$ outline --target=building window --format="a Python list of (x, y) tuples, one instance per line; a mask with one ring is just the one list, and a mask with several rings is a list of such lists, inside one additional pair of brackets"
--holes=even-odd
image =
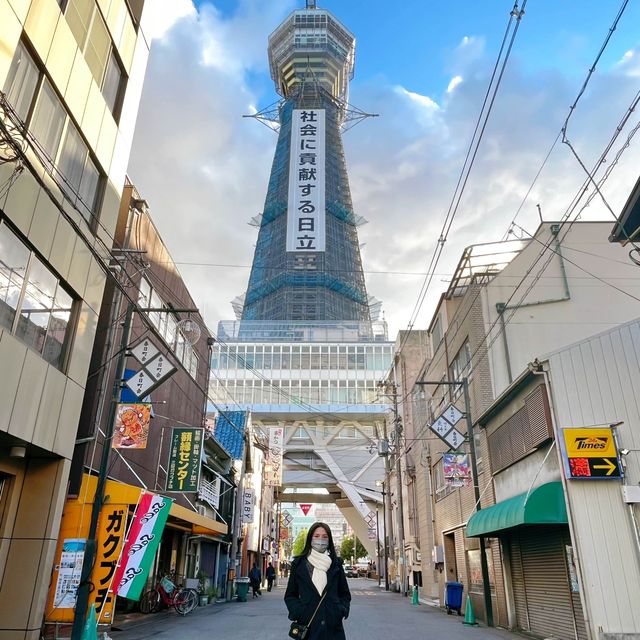
[[(450, 379), (453, 381), (460, 381), (465, 377), (470, 379), (472, 371), (471, 355), (471, 349), (467, 338), (457, 353), (450, 366)], [(463, 390), (462, 384), (455, 388), (453, 396), (454, 400), (458, 398), (462, 394)]]
[(8, 74), (5, 86), (5, 91), (8, 100), (22, 121), (26, 121), (32, 104), (39, 77), (39, 72), (37, 66), (22, 43), (19, 43)]
[(61, 138), (66, 118), (65, 110), (48, 80), (45, 80), (39, 95), (29, 129), (48, 156), (55, 161)]
[(432, 345), (432, 352), (434, 355), (443, 337), (443, 333), (441, 316), (439, 314), (434, 325), (431, 333)]
[(194, 348), (185, 338), (180, 329), (178, 323), (169, 311), (169, 307), (164, 302), (146, 279), (142, 277), (138, 289), (138, 304), (141, 309), (167, 309), (165, 313), (157, 311), (148, 313), (148, 318), (172, 350), (174, 354), (191, 376), (196, 379), (198, 370), (199, 360)]
[(340, 439), (355, 439), (358, 435), (354, 426), (343, 426), (339, 433), (337, 437)]
[(70, 28), (79, 47), (83, 54), (95, 81), (101, 89), (104, 98), (111, 112), (116, 120), (119, 115), (120, 104), (125, 75), (117, 59), (107, 27), (94, 0), (69, 0), (65, 15)]
[(48, 362), (57, 368), (62, 370), (72, 330), (71, 323), (74, 302), (72, 297), (59, 280), (48, 268), (4, 223), (0, 223), (0, 324), (10, 331), (18, 338), (40, 354)]
[(90, 154), (89, 149), (68, 115), (62, 103), (48, 79), (44, 78), (39, 92), (35, 92), (41, 73), (21, 42), (16, 51), (7, 80), (6, 93), (17, 114), (24, 119), (31, 134), (35, 139), (37, 145), (44, 154), (43, 163), (50, 174), (59, 174), (64, 184), (60, 185), (71, 202), (76, 206), (87, 221), (91, 221), (96, 209), (100, 184), (100, 173)]
[(444, 477), (442, 458), (432, 467), (433, 479), (433, 484), (435, 488), (435, 497), (437, 501), (443, 498), (453, 492), (454, 488), (448, 483)]

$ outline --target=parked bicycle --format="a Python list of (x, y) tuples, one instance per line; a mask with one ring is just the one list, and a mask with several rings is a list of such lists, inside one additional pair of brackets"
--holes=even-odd
[(184, 616), (194, 610), (198, 604), (198, 594), (192, 589), (188, 589), (180, 587), (173, 583), (168, 576), (164, 576), (156, 585), (155, 587), (143, 593), (139, 603), (140, 611), (145, 614), (158, 612), (164, 605), (168, 607), (173, 606), (178, 613)]

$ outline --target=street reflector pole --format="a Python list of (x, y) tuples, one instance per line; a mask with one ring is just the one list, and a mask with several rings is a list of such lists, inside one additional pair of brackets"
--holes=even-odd
[(97, 526), (104, 499), (108, 468), (117, 407), (119, 401), (122, 382), (124, 377), (127, 354), (127, 347), (130, 336), (134, 307), (133, 303), (128, 303), (122, 332), (111, 401), (105, 431), (95, 494), (92, 505), (89, 532), (87, 537), (80, 581), (77, 591), (77, 596), (72, 629), (72, 640), (81, 640), (86, 616), (91, 584), (90, 580), (96, 557), (97, 533)]

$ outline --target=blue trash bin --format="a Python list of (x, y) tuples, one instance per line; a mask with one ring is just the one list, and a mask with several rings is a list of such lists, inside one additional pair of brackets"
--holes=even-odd
[(452, 581), (446, 583), (445, 600), (445, 605), (447, 614), (451, 614), (453, 611), (457, 611), (458, 615), (461, 615), (463, 588), (463, 583)]

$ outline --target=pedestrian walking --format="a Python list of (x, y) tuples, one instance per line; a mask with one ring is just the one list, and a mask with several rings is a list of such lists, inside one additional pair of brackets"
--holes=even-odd
[(289, 578), (285, 595), (285, 601), (289, 614), (289, 619), (293, 621), (289, 635), (294, 638), (305, 638), (305, 640), (346, 640), (342, 621), (349, 616), (351, 596), (341, 560), (337, 556), (329, 526), (317, 521), (310, 527), (302, 553), (291, 562)]
[(272, 589), (273, 584), (276, 576), (276, 572), (274, 567), (272, 563), (270, 562), (266, 570), (267, 586), (267, 590), (269, 593)]
[(252, 594), (254, 598), (255, 598), (261, 595), (261, 591), (260, 588), (262, 579), (262, 575), (260, 570), (254, 561), (252, 568), (249, 573), (250, 584), (252, 589)]

